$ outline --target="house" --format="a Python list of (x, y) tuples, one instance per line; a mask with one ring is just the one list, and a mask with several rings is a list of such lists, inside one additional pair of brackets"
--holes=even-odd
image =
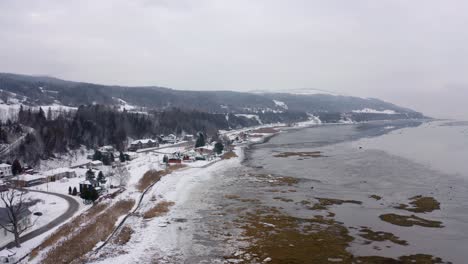
[(20, 187), (28, 187), (45, 183), (47, 180), (45, 176), (37, 174), (33, 175), (26, 174), (22, 174), (10, 179), (9, 181), (12, 185)]
[(103, 146), (98, 149), (101, 154), (103, 159), (106, 158), (111, 160), (113, 162), (112, 157), (114, 154), (114, 148), (115, 147), (107, 145), (109, 146)]
[(214, 152), (212, 148), (206, 147), (199, 147), (195, 149), (197, 153), (201, 154), (202, 155), (210, 156), (213, 155), (213, 151)]
[(79, 191), (81, 194), (84, 190), (85, 189), (95, 189), (100, 195), (105, 190), (96, 179), (88, 179), (79, 183)]
[(7, 178), (13, 176), (12, 170), (12, 166), (8, 164), (3, 163), (1, 164), (0, 165), (0, 178)]
[(43, 175), (46, 176), (46, 180), (50, 182), (54, 182), (55, 181), (60, 180), (63, 178), (74, 178), (76, 177), (76, 173), (74, 170), (67, 168), (57, 168), (59, 169), (55, 169), (44, 172)]
[(132, 141), (129, 148), (127, 149), (130, 151), (135, 151), (141, 149), (154, 147), (158, 147), (159, 145), (158, 141), (157, 140), (149, 139), (139, 139), (139, 140)]
[(174, 134), (170, 134), (166, 136), (165, 136), (160, 137), (162, 138), (162, 142), (165, 144), (175, 144), (177, 142), (177, 138)]
[(171, 164), (181, 164), (182, 162), (183, 161), (179, 158), (172, 157), (168, 159), (168, 163)]
[(126, 152), (128, 153), (124, 153), (125, 160), (130, 160), (130, 161), (135, 159), (139, 157), (138, 156), (137, 153), (133, 152)]
[(86, 187), (87, 189), (91, 188), (95, 188), (100, 186), (99, 182), (97, 180), (93, 179), (88, 179), (79, 183), (79, 188), (80, 194)]
[(115, 151), (113, 146), (107, 145), (108, 146), (103, 146), (99, 148), (99, 151), (102, 153), (106, 152), (107, 153), (113, 153)]
[(103, 162), (98, 160), (94, 160), (96, 161), (92, 161), (89, 163), (89, 167), (91, 168), (98, 169), (102, 168), (103, 164)]
[[(8, 208), (0, 207), (0, 248), (6, 245), (14, 240), (14, 235), (3, 228), (1, 226), (9, 226), (11, 225)], [(31, 224), (31, 217), (32, 213), (29, 209), (25, 207), (18, 215), (19, 220), (18, 223), (20, 228), (22, 228)]]
[(188, 134), (186, 135), (185, 135), (183, 139), (186, 141), (194, 141), (195, 138), (194, 135)]

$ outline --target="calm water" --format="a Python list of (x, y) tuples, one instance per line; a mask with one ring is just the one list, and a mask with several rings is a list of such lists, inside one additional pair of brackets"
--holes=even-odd
[[(414, 162), (409, 157), (379, 150), (376, 143), (370, 145), (369, 140), (376, 139), (386, 142), (385, 134), (397, 135), (407, 131), (413, 131), (421, 128), (421, 123), (414, 121), (400, 121), (398, 122), (380, 122), (356, 125), (328, 125), (284, 132), (265, 143), (253, 146), (246, 151), (247, 160), (240, 167), (221, 172), (202, 188), (193, 191), (192, 198), (183, 208), (185, 214), (194, 215), (191, 219), (187, 219), (181, 240), (180, 251), (174, 254), (175, 259), (189, 263), (224, 263), (224, 256), (233, 255), (243, 244), (236, 240), (241, 231), (233, 224), (239, 215), (262, 205), (279, 207), (286, 214), (299, 217), (310, 217), (318, 212), (305, 209), (299, 202), (304, 200), (312, 201), (317, 197), (322, 197), (361, 201), (362, 205), (348, 204), (332, 206), (330, 211), (336, 214), (335, 219), (343, 223), (355, 238), (348, 250), (355, 255), (377, 255), (391, 257), (421, 253), (430, 254), (455, 263), (465, 263), (468, 253), (468, 191), (466, 178), (444, 172), (421, 162)], [(432, 196), (441, 203), (441, 209), (418, 216), (443, 222), (444, 228), (402, 227), (381, 221), (378, 216), (385, 213), (396, 213), (408, 216), (412, 213), (392, 208), (401, 203), (408, 203), (408, 199), (416, 195)], [(390, 232), (407, 241), (409, 245), (403, 246), (387, 242), (374, 242), (367, 244), (352, 231), (361, 226), (367, 226), (376, 231)], [(279, 194), (271, 192), (274, 177), (287, 176), (296, 178), (300, 181), (292, 186), (279, 186), (283, 191), (280, 196), (290, 202), (274, 199)], [(326, 157), (302, 159), (297, 157), (279, 158), (273, 155), (283, 152), (302, 152), (305, 151), (321, 151)], [(249, 201), (230, 200), (226, 195), (242, 197)], [(368, 197), (373, 194), (381, 196), (383, 200), (377, 201)], [(258, 174), (271, 175), (265, 179), (252, 176)], [(396, 141), (389, 145), (396, 146), (402, 141), (388, 138)], [(411, 148), (410, 143), (398, 146), (402, 148)], [(420, 154), (428, 156), (426, 150), (422, 149)], [(439, 138), (440, 141), (454, 139)], [(457, 125), (453, 129), (461, 129)]]

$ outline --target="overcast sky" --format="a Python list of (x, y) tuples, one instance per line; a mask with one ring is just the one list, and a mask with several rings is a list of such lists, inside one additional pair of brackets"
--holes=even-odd
[(468, 118), (468, 1), (414, 0), (325, 0), (321, 1), (265, 0), (126, 0), (82, 0), (78, 1), (48, 0), (41, 1), (0, 0), (0, 72), (49, 75), (65, 79), (108, 84), (133, 85), (157, 85), (180, 89), (203, 90), (282, 90), (302, 88), (316, 88), (343, 94), (379, 98), (412, 108), (437, 117)]

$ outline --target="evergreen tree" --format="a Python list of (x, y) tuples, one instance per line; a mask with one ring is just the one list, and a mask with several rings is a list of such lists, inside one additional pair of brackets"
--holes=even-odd
[(124, 156), (123, 152), (120, 152), (119, 154), (119, 158), (120, 162), (125, 162), (126, 160), (125, 156)]
[(76, 196), (77, 195), (77, 191), (76, 187), (74, 187), (72, 193), (73, 196)]
[(69, 195), (73, 194), (72, 193), (72, 189), (70, 185), (68, 191)]
[(47, 120), (52, 120), (52, 114), (51, 107), (49, 107), (47, 113)]
[(167, 155), (164, 155), (163, 158), (163, 163), (168, 163), (169, 159)]
[(22, 167), (18, 159), (15, 159), (12, 165), (12, 171), (13, 175), (17, 175), (21, 173), (22, 171)]
[(201, 132), (199, 132), (198, 135), (198, 137), (196, 141), (195, 148), (196, 148), (200, 147), (205, 146), (206, 142), (205, 144), (205, 137), (203, 133)]
[(98, 182), (102, 184), (106, 183), (107, 180), (106, 179), (102, 171), (100, 171), (97, 178)]
[(102, 158), (102, 160), (103, 164), (107, 166), (111, 164), (110, 159), (107, 155), (103, 155)]
[(93, 170), (92, 169), (88, 169), (88, 171), (86, 173), (86, 179), (88, 180), (93, 179), (95, 178), (95, 174)]
[(214, 146), (214, 150), (217, 154), (221, 154), (222, 153), (224, 149), (224, 145), (220, 142), (217, 142)]
[(102, 160), (103, 156), (101, 152), (100, 151), (96, 149), (93, 156), (93, 160)]
[(115, 157), (114, 157), (113, 153), (110, 153), (110, 154), (109, 158), (111, 163), (115, 161)]
[(80, 194), (80, 198), (82, 198), (84, 200), (89, 200), (89, 191), (87, 187), (85, 186), (84, 185)]
[(88, 200), (92, 200), (90, 201), (95, 202), (99, 197), (99, 195), (95, 188), (90, 188), (89, 193)]

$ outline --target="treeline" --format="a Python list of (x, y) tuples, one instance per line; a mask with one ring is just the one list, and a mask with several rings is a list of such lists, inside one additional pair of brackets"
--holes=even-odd
[[(13, 160), (17, 158), (31, 165), (35, 165), (40, 161), (82, 146), (92, 149), (105, 145), (111, 145), (120, 151), (125, 150), (129, 139), (148, 138), (155, 138), (162, 134), (194, 134), (201, 132), (208, 136), (214, 135), (221, 129), (226, 130), (258, 125), (256, 120), (230, 114), (215, 114), (203, 112), (174, 109), (159, 112), (141, 113), (118, 111), (109, 106), (99, 105), (79, 106), (77, 111), (73, 113), (63, 113), (54, 119), (47, 109), (47, 113), (41, 108), (37, 111), (20, 108), (17, 122), (10, 121), (3, 125), (1, 129), (20, 129), (24, 127), (22, 140), (15, 149), (10, 151), (7, 157), (1, 157), (4, 159)], [(8, 138), (8, 133), (4, 140), (5, 143), (13, 143)], [(0, 137), (2, 133), (0, 128)]]

